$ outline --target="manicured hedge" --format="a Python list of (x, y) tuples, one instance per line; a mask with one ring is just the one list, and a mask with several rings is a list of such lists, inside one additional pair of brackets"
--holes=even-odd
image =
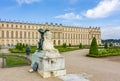
[(120, 55), (120, 48), (110, 48), (108, 49), (101, 49), (98, 51), (98, 55), (90, 54), (86, 55), (88, 56), (95, 57), (103, 57), (112, 56), (116, 56)]
[[(56, 46), (54, 47), (60, 51), (58, 52), (63, 52), (76, 50), (81, 49), (78, 47), (66, 47), (60, 46)], [(25, 53), (25, 48), (22, 49), (24, 50), (20, 50), (15, 48), (12, 48), (10, 49), (11, 53)], [(31, 48), (31, 53), (34, 53), (37, 49), (37, 47), (33, 46)]]

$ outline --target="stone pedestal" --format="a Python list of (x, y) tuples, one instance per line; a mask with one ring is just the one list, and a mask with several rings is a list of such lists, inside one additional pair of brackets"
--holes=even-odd
[(64, 75), (66, 74), (65, 65), (64, 57), (59, 54), (55, 54), (47, 51), (43, 51), (39, 52), (35, 52), (32, 56), (32, 67), (34, 63), (37, 62), (38, 64), (38, 70), (37, 70), (40, 75), (44, 78), (52, 77)]

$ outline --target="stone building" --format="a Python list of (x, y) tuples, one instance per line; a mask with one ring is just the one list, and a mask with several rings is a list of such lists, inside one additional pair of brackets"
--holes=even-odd
[(3, 46), (13, 46), (17, 44), (18, 43), (23, 43), (31, 45), (37, 45), (38, 42), (40, 37), (38, 36), (40, 36), (38, 30), (38, 29), (42, 28), (43, 29), (48, 29), (52, 31), (53, 35), (53, 39), (54, 45), (63, 45), (61, 44), (66, 43), (67, 45), (71, 44), (72, 45), (79, 45), (81, 43), (84, 45), (90, 45), (91, 43), (92, 38), (95, 37), (96, 37), (98, 45), (99, 44), (101, 44), (101, 33), (100, 28), (96, 27), (97, 28), (90, 28), (92, 27), (87, 28), (79, 27), (66, 26), (62, 26), (62, 24), (58, 25), (57, 24), (53, 25), (51, 22), (51, 24), (45, 23), (47, 24), (37, 24), (29, 23), (17, 22), (1, 21), (0, 22), (0, 45)]

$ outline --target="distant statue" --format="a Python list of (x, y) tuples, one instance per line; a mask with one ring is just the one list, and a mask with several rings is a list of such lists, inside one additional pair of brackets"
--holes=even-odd
[(44, 36), (45, 32), (49, 31), (50, 30), (46, 30), (40, 29), (38, 30), (41, 35), (41, 38), (39, 39), (38, 46), (38, 51), (43, 50), (43, 46)]
[(30, 47), (29, 45), (28, 45), (26, 45), (26, 55), (29, 56), (30, 54), (30, 50), (31, 52)]

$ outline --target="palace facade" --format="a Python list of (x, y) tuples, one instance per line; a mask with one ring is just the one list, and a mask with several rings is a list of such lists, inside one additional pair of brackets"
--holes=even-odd
[(47, 24), (36, 24), (30, 23), (14, 22), (4, 21), (0, 21), (0, 46), (13, 46), (17, 44), (18, 43), (22, 43), (32, 45), (37, 45), (40, 37), (40, 35), (38, 31), (38, 29), (42, 28), (43, 29), (49, 29), (53, 34), (53, 41), (54, 45), (63, 45), (61, 44), (66, 43), (67, 45), (71, 44), (72, 45), (79, 45), (81, 43), (84, 45), (90, 45), (93, 37), (96, 37), (98, 45), (99, 44), (101, 44), (101, 33), (100, 28), (96, 27), (96, 28), (89, 27), (89, 28), (78, 27), (68, 26), (62, 26), (62, 24), (58, 25), (57, 24), (53, 25), (51, 22), (51, 24), (45, 23)]

